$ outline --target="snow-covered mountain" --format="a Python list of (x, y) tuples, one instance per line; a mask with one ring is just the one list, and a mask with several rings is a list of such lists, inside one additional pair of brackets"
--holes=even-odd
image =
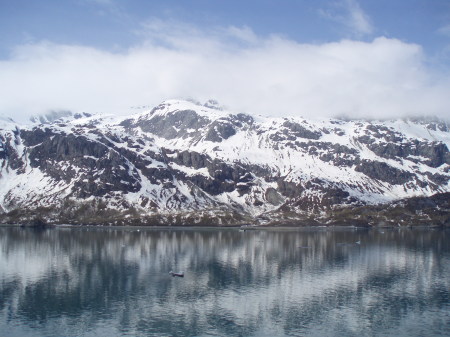
[(10, 120), (0, 121), (0, 222), (27, 222), (36, 220), (54, 223), (234, 225), (245, 223), (270, 224), (344, 224), (351, 223), (376, 225), (384, 223), (414, 224), (419, 223), (448, 224), (450, 191), (450, 131), (446, 123), (438, 120), (412, 120), (372, 121), (329, 119), (277, 118), (258, 117), (221, 110), (214, 101), (203, 105), (185, 101), (170, 100), (150, 110), (126, 117), (66, 113), (43, 118), (35, 118), (32, 124), (20, 126)]

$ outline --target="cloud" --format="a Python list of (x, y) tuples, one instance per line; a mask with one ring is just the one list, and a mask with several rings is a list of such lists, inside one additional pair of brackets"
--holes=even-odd
[(268, 115), (337, 116), (385, 118), (413, 115), (436, 115), (450, 119), (449, 74), (435, 74), (427, 65), (427, 60), (420, 46), (382, 37), (366, 42), (347, 40), (323, 44), (303, 44), (276, 35), (265, 37), (257, 36), (247, 27), (220, 28), (206, 33), (194, 27), (185, 26), (177, 27), (172, 23), (153, 22), (145, 27), (147, 34), (142, 34), (143, 42), (124, 53), (115, 53), (84, 46), (62, 45), (46, 42), (18, 46), (9, 59), (0, 61), (0, 114), (17, 118), (59, 109), (63, 110), (116, 113), (130, 113), (130, 106), (155, 105), (166, 99), (191, 97), (203, 101), (214, 98), (232, 110)]
[(347, 0), (346, 2), (348, 7), (350, 20), (349, 21), (350, 26), (354, 28), (358, 32), (361, 34), (371, 34), (374, 30), (370, 20), (368, 16), (361, 8), (358, 3), (354, 0)]
[(362, 9), (359, 4), (356, 0), (343, 0), (334, 2), (327, 9), (323, 9), (319, 12), (323, 16), (344, 26), (348, 29), (352, 36), (360, 37), (372, 34), (374, 32), (374, 28), (369, 17)]
[(450, 24), (448, 25), (446, 25), (441, 27), (436, 31), (440, 34), (445, 36), (450, 37)]
[(86, 3), (92, 3), (104, 6), (109, 6), (114, 5), (114, 1), (112, 0), (85, 0)]

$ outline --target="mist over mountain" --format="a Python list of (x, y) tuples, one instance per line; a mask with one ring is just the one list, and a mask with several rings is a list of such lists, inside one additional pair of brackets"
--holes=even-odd
[(21, 125), (9, 120), (0, 120), (0, 222), (7, 223), (185, 225), (240, 225), (244, 224), (275, 225), (402, 225), (449, 225), (450, 204), (450, 129), (445, 121), (430, 118), (378, 120), (284, 117), (264, 117), (226, 111), (213, 100), (203, 104), (188, 101), (168, 100), (151, 109), (143, 108), (133, 116), (123, 117), (62, 112), (35, 118), (32, 123)]
[(14, 115), (16, 120), (24, 120), (37, 113), (45, 115), (47, 111), (65, 111), (119, 114), (128, 113), (130, 105), (156, 105), (168, 98), (194, 97), (204, 101), (214, 97), (234, 111), (275, 117), (296, 116), (329, 118), (344, 115), (350, 118), (402, 118), (425, 115), (450, 120), (449, 72), (444, 67), (434, 70), (432, 59), (419, 45), (381, 36), (365, 41), (345, 39), (327, 43), (303, 43), (279, 35), (261, 36), (246, 28), (231, 27), (208, 31), (174, 22), (157, 21), (145, 26), (145, 39), (137, 45), (121, 51), (111, 51), (84, 45), (62, 44), (47, 41), (15, 46), (10, 58), (0, 61), (0, 85), (3, 94), (0, 103), (0, 116)]

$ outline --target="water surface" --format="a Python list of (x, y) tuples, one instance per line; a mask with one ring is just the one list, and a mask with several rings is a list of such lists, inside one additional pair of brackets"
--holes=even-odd
[[(450, 230), (335, 230), (327, 229), (305, 230), (253, 231), (193, 229), (183, 230), (68, 228), (39, 230), (16, 228), (0, 228), (0, 335), (11, 336), (252, 336), (442, 336), (450, 334)], [(171, 271), (184, 271), (185, 278), (172, 277), (167, 273)]]

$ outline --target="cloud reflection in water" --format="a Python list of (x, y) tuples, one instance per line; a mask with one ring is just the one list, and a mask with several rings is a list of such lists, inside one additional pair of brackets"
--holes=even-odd
[[(0, 228), (0, 295), (1, 331), (12, 331), (11, 336), (38, 335), (55, 336), (166, 335), (187, 336), (218, 335), (238, 336), (333, 335), (395, 335), (400, 336), (439, 335), (450, 328), (450, 249), (449, 232), (445, 230), (334, 231), (330, 230), (271, 231), (203, 230), (90, 229), (80, 228), (37, 231), (17, 228)], [(171, 278), (169, 272), (185, 270), (185, 278)]]

